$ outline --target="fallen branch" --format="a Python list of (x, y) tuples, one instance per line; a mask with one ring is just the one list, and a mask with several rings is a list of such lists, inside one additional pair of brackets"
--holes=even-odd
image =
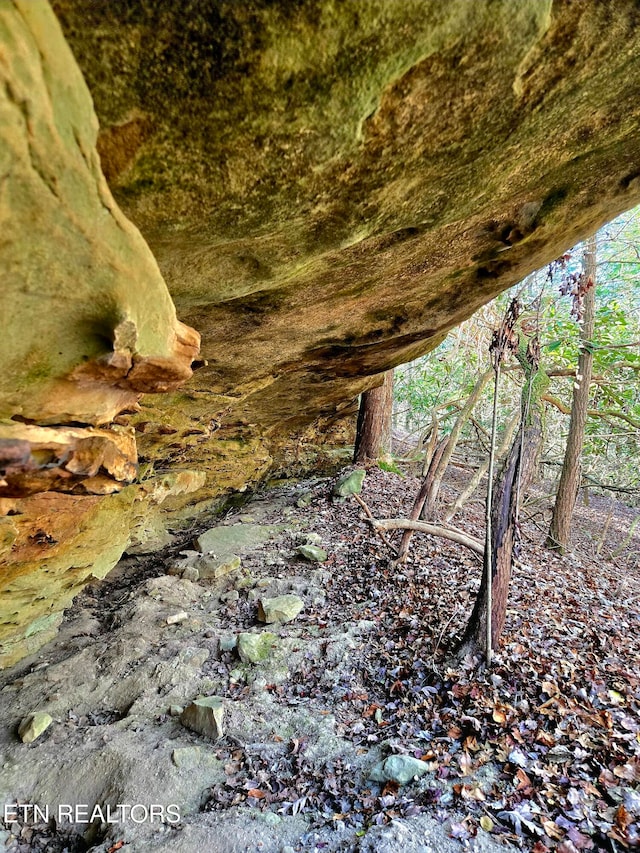
[(465, 546), (481, 556), (484, 554), (484, 547), (481, 541), (458, 530), (424, 522), (401, 518), (395, 519), (375, 519), (369, 516), (368, 520), (377, 532), (396, 530), (411, 530), (425, 533), (437, 537), (444, 538)]
[(396, 553), (396, 549), (390, 541), (384, 534), (383, 530), (377, 528), (377, 522), (365, 501), (358, 495), (354, 494), (354, 498), (364, 511), (368, 521), (371, 523), (374, 530), (380, 537), (387, 547), (395, 553)]

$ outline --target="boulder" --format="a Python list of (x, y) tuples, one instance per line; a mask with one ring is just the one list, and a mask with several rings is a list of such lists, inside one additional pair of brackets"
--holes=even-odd
[(335, 485), (333, 489), (334, 496), (342, 498), (355, 494), (359, 494), (362, 490), (364, 480), (366, 473), (363, 469), (357, 469), (340, 478)]
[(195, 546), (202, 554), (211, 555), (219, 559), (231, 558), (236, 554), (246, 554), (256, 549), (268, 541), (282, 529), (281, 525), (249, 524), (219, 525), (208, 530), (198, 536), (195, 542)]
[[(201, 579), (218, 579), (239, 569), (241, 565), (241, 560), (239, 556), (235, 555), (219, 557), (215, 555), (206, 555), (199, 560), (196, 567), (192, 567), (192, 571), (196, 571)], [(184, 571), (182, 577), (186, 576)]]
[(305, 559), (310, 562), (324, 562), (327, 560), (328, 556), (326, 551), (316, 545), (302, 545), (297, 547), (296, 552)]

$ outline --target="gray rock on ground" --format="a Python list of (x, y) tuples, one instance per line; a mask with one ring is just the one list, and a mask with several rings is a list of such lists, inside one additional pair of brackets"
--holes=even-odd
[(23, 743), (30, 743), (34, 741), (43, 734), (53, 721), (52, 717), (47, 712), (34, 712), (25, 717), (20, 724), (18, 730), (18, 735)]
[(282, 525), (272, 524), (236, 524), (227, 526), (221, 525), (211, 528), (196, 538), (195, 545), (198, 551), (203, 554), (213, 554), (220, 559), (229, 558), (236, 554), (247, 553), (265, 543), (282, 529)]
[(289, 622), (296, 618), (302, 610), (304, 606), (304, 602), (299, 596), (292, 594), (286, 594), (270, 598), (264, 598), (259, 601), (258, 612), (258, 616), (259, 620), (268, 624), (276, 622)]
[(333, 495), (337, 497), (344, 498), (350, 495), (359, 494), (362, 490), (364, 480), (366, 473), (364, 469), (357, 469), (346, 475), (340, 478), (333, 488)]
[(294, 537), (297, 543), (307, 545), (321, 545), (322, 540), (321, 536), (317, 533), (313, 531), (300, 531)]
[(198, 573), (199, 578), (206, 579), (218, 579), (239, 569), (241, 565), (241, 560), (239, 556), (235, 555), (219, 557), (216, 555), (205, 555), (199, 560), (195, 569)]
[(197, 582), (200, 577), (200, 572), (196, 567), (192, 566), (188, 566), (183, 569), (182, 576), (183, 580), (188, 580), (192, 582)]
[(220, 637), (219, 644), (220, 650), (224, 652), (231, 651), (237, 646), (237, 637), (234, 635), (225, 635)]
[(276, 635), (270, 632), (255, 633), (243, 632), (238, 635), (237, 642), (238, 655), (243, 663), (258, 663), (267, 659), (270, 655), (274, 647), (277, 643), (277, 639)]
[(223, 720), (224, 716), (224, 702), (222, 698), (217, 696), (200, 697), (187, 706), (181, 715), (180, 719), (184, 726), (197, 733), (214, 740), (222, 737), (224, 730)]
[(328, 556), (326, 551), (316, 545), (311, 544), (299, 545), (296, 552), (305, 559), (310, 562), (324, 562), (327, 560)]
[(369, 775), (370, 780), (380, 782), (393, 781), (401, 785), (405, 785), (412, 781), (415, 777), (419, 777), (429, 772), (429, 765), (425, 762), (408, 755), (392, 755), (375, 765)]

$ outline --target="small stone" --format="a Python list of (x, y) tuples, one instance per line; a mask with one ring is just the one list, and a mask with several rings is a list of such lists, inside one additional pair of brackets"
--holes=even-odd
[(44, 712), (34, 712), (25, 717), (19, 725), (18, 734), (23, 743), (30, 743), (34, 741), (50, 726), (53, 721), (52, 717), (48, 714)]
[(166, 618), (166, 624), (171, 625), (177, 624), (184, 621), (188, 619), (188, 615), (185, 611), (181, 611), (172, 615)]
[(278, 826), (282, 822), (282, 818), (278, 815), (273, 812), (266, 812), (264, 815), (264, 823), (268, 826), (273, 827)]
[(189, 561), (193, 562), (201, 556), (200, 552), (195, 550), (187, 549), (179, 552), (179, 555), (185, 557)]
[(244, 679), (244, 672), (240, 668), (235, 668), (229, 672), (229, 679), (231, 683), (238, 683)]
[(176, 704), (172, 704), (169, 708), (169, 712), (170, 716), (176, 717), (181, 716), (184, 710), (183, 706)]
[(550, 749), (547, 753), (546, 757), (548, 761), (556, 763), (562, 763), (570, 761), (574, 758), (573, 753), (566, 746), (558, 745)]
[(265, 598), (260, 600), (258, 608), (258, 616), (259, 620), (266, 623), (283, 622), (288, 622), (294, 619), (300, 613), (304, 606), (304, 602), (299, 596), (291, 594), (287, 594), (271, 598)]
[(242, 514), (238, 516), (238, 520), (242, 523), (251, 524), (256, 522), (256, 518), (249, 514)]
[(375, 765), (369, 776), (371, 780), (380, 782), (391, 781), (395, 782), (400, 785), (404, 785), (410, 782), (416, 777), (423, 775), (429, 771), (429, 764), (419, 759), (405, 755), (392, 755)]
[(217, 579), (239, 569), (241, 564), (241, 560), (239, 556), (235, 555), (223, 558), (218, 558), (214, 555), (206, 555), (199, 560), (198, 565), (199, 577), (203, 579)]
[(239, 601), (239, 593), (235, 588), (221, 595), (221, 600), (227, 603), (231, 603)]
[(201, 751), (199, 746), (192, 747), (176, 748), (172, 751), (171, 758), (174, 765), (179, 768), (192, 768), (198, 765), (201, 759)]
[(352, 472), (342, 477), (335, 485), (333, 489), (333, 495), (339, 497), (346, 497), (350, 495), (361, 493), (366, 472), (362, 469), (357, 469)]
[(224, 703), (222, 698), (217, 696), (200, 697), (186, 707), (180, 718), (183, 725), (189, 729), (213, 740), (220, 738), (223, 734)]
[(319, 547), (318, 546), (309, 544), (310, 545), (302, 545), (297, 548), (297, 553), (307, 560), (313, 562), (325, 562), (328, 556), (326, 551)]
[(234, 579), (234, 587), (238, 590), (246, 589), (250, 589), (255, 586), (256, 580), (250, 573), (239, 577)]
[(232, 651), (237, 645), (237, 638), (235, 635), (221, 636), (219, 642), (219, 647), (221, 651)]
[(258, 663), (267, 659), (270, 655), (274, 646), (277, 642), (277, 636), (271, 632), (253, 633), (243, 632), (238, 635), (237, 641), (238, 655), (243, 663)]
[(193, 566), (187, 566), (182, 573), (182, 578), (189, 581), (193, 582), (197, 582), (200, 577), (200, 573), (198, 569)]
[(304, 536), (303, 544), (310, 545), (320, 545), (322, 540), (321, 536), (315, 532), (306, 532)]

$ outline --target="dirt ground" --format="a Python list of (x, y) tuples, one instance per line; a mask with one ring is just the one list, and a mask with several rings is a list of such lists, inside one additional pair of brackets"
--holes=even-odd
[[(396, 566), (392, 549), (373, 532), (358, 502), (332, 497), (335, 478), (284, 483), (258, 494), (240, 508), (176, 534), (176, 544), (157, 554), (125, 557), (107, 579), (86, 589), (69, 611), (58, 637), (32, 658), (0, 674), (0, 789), (5, 805), (0, 840), (7, 850), (131, 851), (458, 851), (616, 851), (638, 848), (640, 829), (640, 532), (625, 542), (637, 510), (598, 495), (576, 508), (573, 553), (559, 558), (542, 547), (550, 508), (543, 489), (526, 501), (503, 642), (490, 672), (472, 655), (460, 660), (451, 654), (470, 613), (480, 576), (480, 558), (454, 543), (416, 533), (407, 562)], [(419, 485), (415, 477), (370, 468), (361, 494), (376, 518), (406, 516)], [(231, 528), (244, 544), (237, 551), (242, 563), (216, 578), (183, 571), (204, 565), (192, 542), (213, 525)], [(224, 700), (224, 733), (215, 740), (182, 724), (179, 712), (200, 695)], [(285, 594), (299, 596), (304, 608), (291, 621), (266, 625), (259, 620), (259, 601)], [(21, 720), (34, 711), (48, 712), (54, 721), (34, 743), (21, 743), (16, 733)], [(238, 635), (272, 633), (264, 659), (255, 663), (239, 657)], [(392, 756), (422, 761), (420, 777), (378, 779)], [(472, 500), (452, 522), (467, 533), (482, 536), (482, 504)], [(453, 468), (441, 500), (452, 501), (468, 473)], [(298, 552), (305, 542), (323, 548), (327, 559), (309, 561)], [(87, 807), (72, 824), (64, 819), (70, 805)]]

